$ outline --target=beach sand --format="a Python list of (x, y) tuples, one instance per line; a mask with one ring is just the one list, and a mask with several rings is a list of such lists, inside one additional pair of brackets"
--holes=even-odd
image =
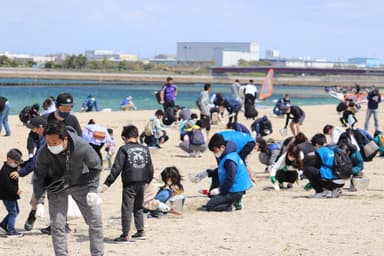
[[(370, 178), (369, 190), (351, 193), (345, 190), (339, 199), (307, 199), (312, 192), (303, 191), (306, 180), (300, 182), (291, 189), (277, 192), (273, 190), (263, 166), (259, 163), (256, 152), (249, 157), (249, 165), (256, 174), (256, 183), (243, 199), (244, 210), (218, 213), (198, 211), (197, 208), (206, 203), (207, 198), (199, 194), (197, 190), (208, 188), (210, 180), (206, 179), (197, 184), (191, 183), (188, 179), (188, 174), (217, 166), (212, 152), (205, 152), (201, 158), (190, 158), (178, 148), (178, 131), (174, 126), (168, 129), (170, 140), (159, 150), (151, 150), (156, 176), (165, 166), (176, 165), (184, 176), (185, 193), (187, 198), (182, 216), (168, 215), (159, 219), (145, 218), (147, 240), (126, 244), (115, 244), (110, 241), (121, 234), (120, 217), (121, 195), (121, 182), (120, 177), (103, 195), (103, 217), (105, 240), (105, 255), (334, 255), (383, 255), (384, 245), (384, 159), (376, 158), (371, 162), (365, 163), (366, 176)], [(18, 239), (0, 238), (0, 255), (53, 255), (52, 239), (38, 230), (46, 226), (44, 222), (36, 222), (34, 229)], [(128, 112), (94, 113), (75, 113), (83, 127), (91, 117), (100, 124), (114, 129), (117, 143), (121, 145), (120, 135), (122, 126), (133, 123), (141, 130), (154, 111), (132, 111)], [(304, 106), (307, 115), (302, 131), (310, 137), (321, 130), (326, 123), (339, 125), (335, 106)], [(87, 227), (83, 219), (68, 221), (73, 231), (68, 236), (69, 255), (89, 255), (89, 243)], [(26, 156), (26, 141), (28, 129), (22, 126), (17, 116), (9, 116), (12, 133), (11, 137), (0, 137), (0, 156), (4, 159), (8, 149), (15, 147), (22, 149)], [(31, 176), (20, 179), (20, 187), (24, 191), (19, 201), (20, 213), (17, 219), (16, 228), (24, 233), (23, 226), (29, 211), (29, 201), (32, 189)], [(274, 131), (271, 137), (281, 139), (278, 131), (284, 124), (284, 119), (272, 118)], [(358, 113), (358, 127), (364, 126), (365, 108)], [(248, 126), (253, 120), (246, 120), (240, 112), (240, 121)], [(213, 127), (213, 132), (224, 128), (224, 123)], [(5, 208), (0, 206), (0, 218), (6, 214)], [(259, 109), (259, 116), (270, 111), (270, 109)], [(109, 172), (104, 170), (101, 175), (102, 182)], [(383, 116), (380, 112), (381, 124), (383, 124)], [(371, 132), (373, 132), (373, 120), (371, 120)], [(131, 234), (136, 231), (132, 225)]]

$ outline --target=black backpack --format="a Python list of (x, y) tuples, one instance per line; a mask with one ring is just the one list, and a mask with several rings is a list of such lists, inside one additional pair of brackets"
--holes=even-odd
[(344, 153), (340, 148), (335, 148), (334, 151), (334, 157), (332, 169), (335, 175), (340, 178), (344, 179), (349, 178), (352, 174), (352, 169), (353, 165), (351, 160), (349, 156)]
[(258, 113), (258, 112), (253, 104), (250, 104), (248, 103), (244, 105), (244, 115), (247, 119), (252, 118), (253, 118), (257, 117)]
[(174, 122), (176, 121), (176, 108), (174, 107), (169, 107), (165, 110), (164, 115), (162, 121), (164, 125), (170, 125)]

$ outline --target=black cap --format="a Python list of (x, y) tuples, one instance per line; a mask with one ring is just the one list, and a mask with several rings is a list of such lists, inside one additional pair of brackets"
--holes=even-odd
[(26, 127), (30, 129), (35, 128), (45, 128), (47, 125), (47, 121), (44, 117), (40, 116), (37, 116), (33, 118), (26, 123), (25, 124)]
[(59, 94), (56, 99), (56, 104), (57, 106), (66, 105), (73, 105), (73, 98), (71, 94), (67, 93), (61, 93), (63, 94)]
[(22, 154), (20, 150), (16, 148), (12, 148), (14, 149), (9, 150), (7, 154), (7, 157), (14, 160), (15, 162), (20, 163), (22, 160)]

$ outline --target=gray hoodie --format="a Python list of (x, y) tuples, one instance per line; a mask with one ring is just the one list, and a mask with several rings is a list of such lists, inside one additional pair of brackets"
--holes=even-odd
[[(66, 151), (56, 155), (52, 153), (48, 150), (47, 144), (41, 147), (37, 154), (36, 166), (35, 167), (33, 179), (33, 190), (36, 200), (40, 203), (44, 200), (42, 197), (46, 189), (47, 185), (60, 178), (67, 172), (67, 174), (69, 186), (77, 186), (81, 185), (88, 186), (90, 192), (96, 192), (99, 184), (99, 179), (102, 168), (100, 160), (96, 152), (89, 144), (74, 133), (68, 130), (68, 146)], [(68, 171), (66, 170), (68, 165), (69, 166)], [(69, 165), (66, 164), (67, 159)]]

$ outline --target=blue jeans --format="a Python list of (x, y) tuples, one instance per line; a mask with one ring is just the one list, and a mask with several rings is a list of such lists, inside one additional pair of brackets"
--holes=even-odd
[(8, 228), (8, 233), (14, 232), (15, 230), (15, 226), (16, 218), (19, 212), (19, 209), (18, 204), (16, 200), (2, 200), (8, 212), (8, 213), (5, 217), (1, 222), (2, 225)]
[(0, 112), (0, 133), (2, 129), (3, 124), (6, 132), (6, 136), (10, 136), (11, 133), (10, 128), (8, 123), (9, 105), (10, 104), (6, 103), (4, 108), (2, 112)]
[(365, 121), (364, 128), (366, 130), (368, 130), (369, 122), (371, 116), (373, 113), (374, 123), (375, 131), (379, 129), (378, 118), (378, 109), (371, 109), (367, 108)]

